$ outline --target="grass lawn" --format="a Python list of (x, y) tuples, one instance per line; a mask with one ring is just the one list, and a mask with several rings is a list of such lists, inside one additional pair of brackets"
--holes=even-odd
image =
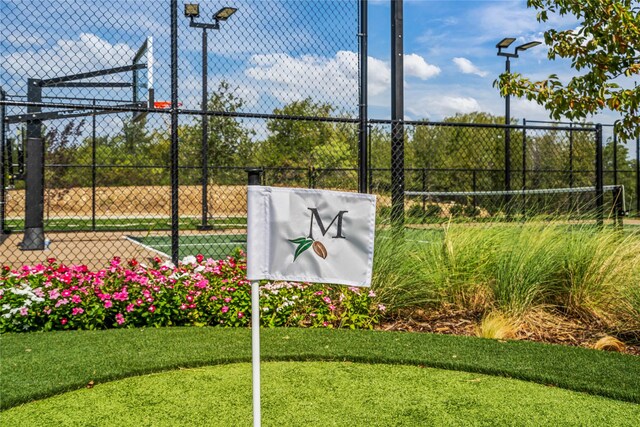
[[(264, 361), (345, 361), (382, 364), (423, 366), (521, 379), (537, 383), (640, 404), (640, 358), (631, 356), (572, 347), (565, 347), (520, 341), (503, 342), (466, 337), (411, 333), (290, 328), (290, 329), (262, 329), (262, 355)], [(2, 386), (1, 407), (5, 409), (30, 401), (85, 387), (91, 381), (97, 384), (132, 376), (175, 369), (251, 361), (250, 329), (176, 327), (172, 328), (8, 334), (0, 336), (1, 359), (0, 380)]]
[[(357, 364), (346, 362), (269, 362), (262, 365), (262, 402), (263, 422), (264, 426), (351, 426), (430, 425), (599, 425), (634, 426), (640, 416), (640, 405), (508, 378), (414, 366)], [(193, 425), (234, 426), (251, 425), (251, 365), (246, 363), (187, 369), (134, 377), (99, 385), (13, 408), (1, 414), (3, 424), (14, 426), (54, 425), (63, 426), (92, 425), (135, 426), (146, 425), (160, 426)]]

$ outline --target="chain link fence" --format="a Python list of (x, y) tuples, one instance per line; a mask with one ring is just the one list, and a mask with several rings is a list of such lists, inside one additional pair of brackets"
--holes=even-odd
[[(15, 266), (38, 263), (52, 257), (64, 262), (103, 267), (114, 256), (147, 260), (154, 257), (175, 259), (199, 253), (222, 258), (245, 246), (247, 169), (259, 169), (264, 185), (367, 191), (379, 195), (379, 223), (415, 224), (462, 219), (505, 218), (544, 213), (582, 213), (593, 209), (596, 198), (591, 193), (489, 194), (485, 192), (590, 187), (607, 184), (625, 185), (627, 207), (638, 212), (638, 141), (634, 153), (629, 142), (605, 139), (600, 170), (595, 163), (599, 136), (594, 126), (526, 124), (506, 127), (497, 123), (415, 122), (366, 119), (366, 63), (366, 15), (359, 0), (325, 1), (229, 1), (226, 10), (213, 0), (200, 1), (197, 11), (173, 0), (66, 1), (18, 0), (3, 5), (0, 83), (2, 91), (2, 133), (0, 183), (0, 263)], [(405, 191), (422, 193), (405, 198)]]

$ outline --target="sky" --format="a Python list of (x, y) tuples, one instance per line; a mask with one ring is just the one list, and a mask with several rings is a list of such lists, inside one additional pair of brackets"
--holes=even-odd
[[(230, 82), (235, 94), (243, 100), (243, 111), (269, 113), (285, 104), (308, 97), (335, 105), (337, 112), (357, 113), (358, 89), (357, 1), (351, 0), (301, 0), (279, 1), (243, 0), (201, 0), (202, 21), (223, 5), (237, 7), (239, 11), (208, 37), (208, 91), (215, 91), (221, 80)], [(552, 17), (548, 23), (537, 23), (536, 12), (520, 0), (404, 0), (405, 119), (438, 121), (456, 114), (480, 111), (503, 117), (505, 103), (492, 83), (505, 68), (505, 58), (497, 56), (496, 43), (507, 36), (518, 38), (511, 48), (529, 41), (543, 41), (543, 33), (550, 28), (571, 29), (580, 25), (571, 17)], [(154, 37), (154, 82), (157, 100), (168, 100), (170, 95), (169, 1), (127, 0), (0, 0), (0, 17), (5, 25), (0, 30), (0, 81), (9, 93), (23, 94), (27, 76), (49, 77), (129, 64), (134, 53), (146, 36)], [(369, 86), (369, 118), (390, 118), (390, 0), (369, 0)], [(179, 1), (179, 96), (184, 108), (198, 108), (202, 92), (201, 31), (188, 25), (188, 19), (182, 16), (183, 1)], [(547, 60), (547, 48), (543, 44), (520, 54), (519, 58), (512, 59), (511, 70), (541, 80), (553, 72), (566, 81), (575, 74), (567, 60)], [(534, 102), (511, 98), (511, 116), (517, 120), (549, 120), (548, 113)], [(119, 99), (129, 97), (129, 90), (94, 90), (90, 92), (51, 89), (48, 93)], [(617, 117), (614, 113), (605, 112), (589, 119), (595, 122), (612, 123)]]

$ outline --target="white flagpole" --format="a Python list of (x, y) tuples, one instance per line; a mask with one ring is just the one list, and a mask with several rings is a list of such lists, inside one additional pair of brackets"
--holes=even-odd
[(260, 318), (259, 295), (259, 281), (252, 281), (251, 286), (252, 310), (252, 318), (251, 322), (252, 336), (252, 381), (253, 395), (252, 399), (253, 403), (253, 427), (261, 427), (260, 380)]

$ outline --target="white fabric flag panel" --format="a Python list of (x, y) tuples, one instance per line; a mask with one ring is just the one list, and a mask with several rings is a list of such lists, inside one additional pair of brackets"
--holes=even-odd
[(370, 286), (372, 270), (375, 228), (375, 195), (318, 190), (255, 186), (248, 186), (247, 280), (276, 280), (318, 283), (330, 283), (366, 287)]

